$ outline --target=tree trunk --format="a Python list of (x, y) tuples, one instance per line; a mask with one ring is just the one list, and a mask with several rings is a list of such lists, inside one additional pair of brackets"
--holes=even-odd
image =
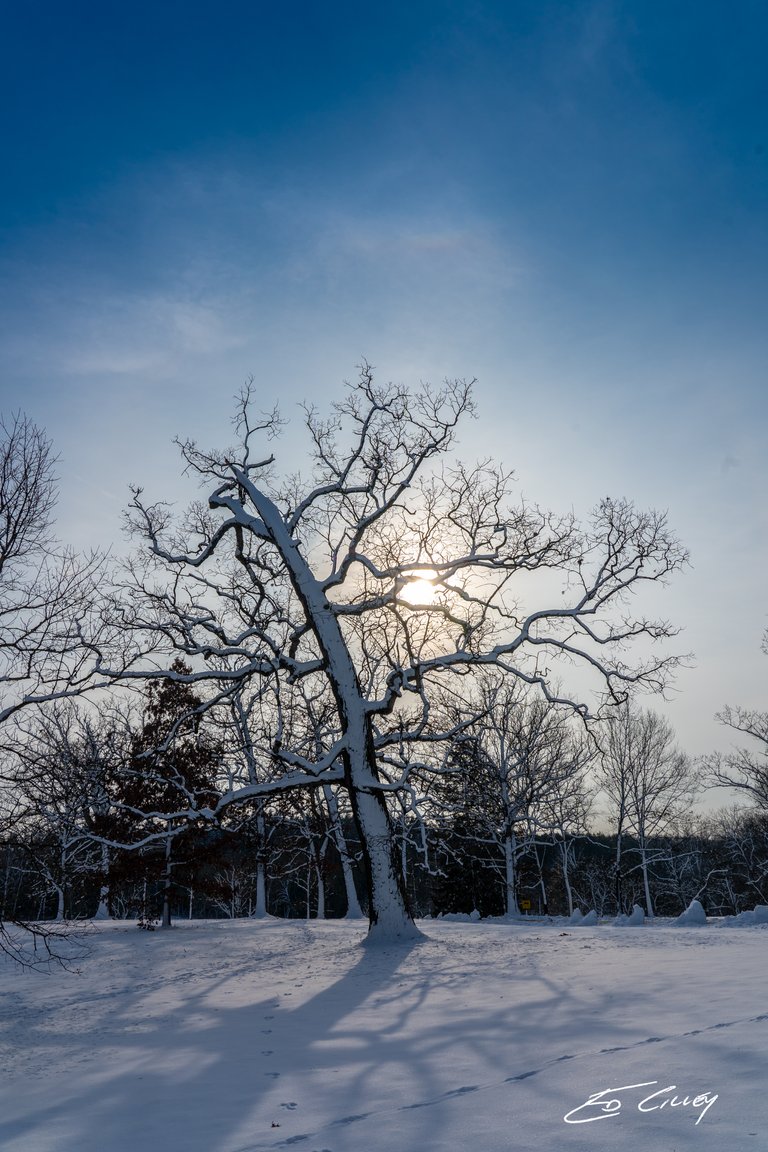
[(256, 865), (256, 905), (251, 914), (251, 918), (267, 918), (266, 885), (266, 866), (265, 862), (266, 848), (266, 823), (262, 807), (257, 814), (258, 850)]
[(236, 470), (237, 479), (249, 492), (269, 534), (286, 566), (293, 586), (305, 609), (307, 620), (314, 632), (326, 661), (328, 681), (335, 699), (340, 728), (344, 739), (342, 762), (354, 820), (360, 837), (369, 908), (369, 940), (385, 942), (421, 937), (412, 919), (395, 851), (391, 820), (379, 783), (370, 717), (359, 683), (353, 659), (333, 607), (289, 531), (278, 508), (267, 496), (252, 484), (248, 475)]
[(539, 877), (539, 885), (541, 896), (541, 910), (544, 916), (548, 915), (548, 903), (547, 892), (544, 878), (543, 867), (543, 863), (539, 855), (538, 845), (533, 841), (534, 856)]
[(644, 842), (641, 842), (641, 865), (646, 904), (646, 914), (650, 920), (654, 918), (654, 911), (650, 891), (648, 869), (646, 848)]
[(568, 844), (564, 837), (560, 844), (562, 862), (563, 878), (566, 895), (569, 918), (573, 913), (573, 901), (569, 873), (569, 859)]
[(622, 842), (622, 832), (620, 827), (617, 832), (615, 867), (615, 890), (616, 908), (617, 914), (621, 914), (623, 910), (623, 898), (621, 868)]
[(8, 895), (10, 878), (11, 864), (11, 847), (7, 844), (5, 856), (6, 859), (5, 868), (2, 904), (0, 907), (0, 919), (3, 915), (8, 916)]
[(109, 909), (109, 886), (102, 885), (99, 892), (99, 900), (97, 909), (92, 919), (101, 921), (111, 919), (111, 915)]
[(353, 872), (339, 811), (337, 798), (330, 785), (324, 785), (323, 790), (331, 822), (331, 830), (340, 858), (347, 903), (346, 919), (363, 919), (363, 914), (356, 891)]
[(342, 858), (342, 871), (347, 903), (346, 919), (363, 919), (363, 913), (356, 890), (353, 871), (349, 857), (345, 854)]
[(322, 869), (321, 865), (316, 865), (317, 901), (316, 917), (320, 920), (325, 920), (325, 883), (322, 874)]
[(503, 844), (505, 863), (505, 902), (506, 916), (512, 918), (519, 918), (520, 914), (516, 890), (517, 882), (516, 866), (517, 844), (514, 828), (514, 816), (516, 811), (510, 801), (509, 784), (506, 768), (505, 742), (502, 738), (498, 770), (500, 787), (505, 823)]
[(106, 920), (111, 919), (111, 914), (109, 906), (110, 891), (109, 878), (110, 859), (109, 854), (109, 849), (106, 844), (102, 844), (101, 849), (101, 868), (102, 882), (99, 895), (99, 903), (94, 918), (96, 920)]
[(398, 860), (395, 855), (390, 817), (381, 792), (351, 787), (350, 794), (353, 814), (360, 836), (369, 901), (369, 937), (375, 941), (383, 941), (416, 938), (420, 935), (414, 924), (407, 906)]
[(171, 915), (170, 902), (172, 882), (172, 864), (171, 860), (172, 844), (172, 838), (170, 834), (166, 837), (165, 852), (165, 867), (163, 877), (163, 900), (162, 909), (161, 928), (165, 929), (171, 927)]
[(62, 845), (59, 860), (60, 867), (61, 885), (55, 885), (57, 897), (57, 905), (56, 920), (60, 921), (64, 919), (65, 909), (65, 894), (67, 885), (68, 873), (68, 864), (69, 864), (66, 846)]
[(419, 938), (420, 934), (411, 916), (396, 847), (391, 818), (379, 782), (370, 718), (366, 711), (351, 658), (344, 644), (336, 619), (327, 614), (337, 633), (337, 639), (331, 645), (332, 686), (335, 694), (342, 728), (346, 737), (346, 747), (342, 756), (352, 812), (360, 839), (368, 899), (369, 939), (382, 942)]
[(266, 886), (265, 867), (263, 861), (259, 860), (257, 863), (256, 882), (256, 906), (251, 914), (253, 918), (265, 918), (267, 915), (266, 896)]
[(517, 900), (516, 885), (516, 838), (513, 831), (509, 830), (505, 833), (504, 842), (505, 864), (505, 894), (506, 916), (516, 918), (520, 916), (520, 911)]

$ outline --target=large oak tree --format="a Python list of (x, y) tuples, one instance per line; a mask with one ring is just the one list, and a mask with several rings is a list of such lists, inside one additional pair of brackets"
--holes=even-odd
[[(617, 702), (634, 683), (661, 688), (676, 660), (654, 646), (675, 632), (668, 623), (637, 614), (634, 595), (644, 583), (662, 581), (682, 566), (687, 555), (669, 530), (663, 513), (638, 511), (625, 500), (605, 499), (584, 524), (572, 514), (555, 515), (513, 497), (512, 473), (487, 461), (469, 467), (454, 457), (457, 428), (474, 410), (470, 384), (458, 381), (416, 391), (377, 383), (368, 364), (326, 415), (304, 407), (308, 465), (299, 473), (279, 473), (274, 453), (261, 447), (281, 430), (278, 414), (255, 415), (256, 389), (250, 385), (241, 396), (237, 415), (238, 448), (206, 452), (190, 441), (180, 443), (186, 466), (208, 487), (207, 505), (197, 502), (179, 520), (166, 505), (147, 503), (139, 489), (133, 495), (132, 524), (150, 546), (135, 560), (121, 590), (119, 614), (135, 639), (111, 674), (194, 682), (214, 710), (243, 688), (260, 696), (270, 719), (265, 747), (275, 772), (231, 780), (211, 809), (193, 814), (216, 820), (228, 807), (293, 787), (345, 786), (363, 850), (372, 938), (406, 937), (415, 933), (393, 844), (388, 795), (407, 792), (420, 746), (452, 736), (437, 729), (431, 712), (435, 689), (485, 666), (501, 670), (543, 696), (587, 716), (605, 700)], [(293, 744), (286, 718), (301, 695), (324, 700), (333, 718), (314, 748)], [(193, 667), (187, 675), (174, 671), (170, 661), (180, 653)], [(586, 677), (563, 688), (563, 674), (576, 665)]]

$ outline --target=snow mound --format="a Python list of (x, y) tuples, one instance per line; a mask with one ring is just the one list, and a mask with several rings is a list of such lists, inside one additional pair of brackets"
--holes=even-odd
[(593, 908), (577, 922), (578, 926), (584, 926), (584, 927), (597, 925), (598, 921), (598, 917), (596, 912)]
[(481, 918), (480, 913), (475, 909), (470, 913), (444, 913), (439, 915), (437, 919), (449, 922), (478, 922)]
[(635, 904), (630, 915), (621, 914), (613, 921), (615, 927), (631, 927), (644, 925), (645, 921), (645, 911), (640, 905)]
[(706, 914), (700, 902), (694, 899), (690, 903), (686, 910), (673, 921), (673, 926), (690, 926), (707, 925), (707, 920)]
[(645, 910), (640, 905), (635, 904), (631, 913), (628, 918), (628, 926), (642, 926), (645, 921)]
[(584, 918), (583, 914), (580, 909), (576, 908), (572, 913), (569, 920), (569, 924), (575, 925), (579, 924)]
[(734, 916), (727, 916), (722, 919), (722, 924), (727, 926), (746, 927), (761, 925), (768, 925), (768, 906), (764, 905), (758, 905), (752, 910), (746, 910)]

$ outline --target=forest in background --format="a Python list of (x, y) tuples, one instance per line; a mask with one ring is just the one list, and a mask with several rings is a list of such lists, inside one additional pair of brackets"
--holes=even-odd
[[(253, 382), (242, 389), (236, 412), (237, 448), (209, 451), (180, 440), (183, 462), (207, 494), (180, 513), (135, 488), (125, 521), (136, 546), (123, 560), (75, 554), (54, 539), (55, 458), (46, 434), (20, 413), (4, 424), (0, 458), (0, 843), (3, 855), (0, 916), (14, 922), (112, 915), (171, 925), (174, 916), (368, 916), (371, 929), (386, 938), (414, 935), (413, 916), (460, 912), (499, 915), (570, 913), (576, 906), (616, 915), (640, 904), (648, 916), (679, 912), (695, 897), (717, 914), (750, 908), (765, 897), (768, 715), (727, 706), (718, 718), (749, 746), (694, 761), (679, 748), (671, 725), (641, 701), (666, 689), (685, 656), (668, 650), (675, 626), (643, 614), (639, 602), (643, 587), (663, 585), (688, 561), (664, 514), (606, 497), (586, 520), (550, 512), (515, 497), (511, 472), (486, 460), (469, 467), (452, 453), (460, 420), (475, 414), (471, 383), (447, 380), (441, 388), (379, 385), (367, 363), (327, 414), (303, 407), (309, 451), (306, 473), (279, 473), (271, 446), (283, 423), (278, 411), (255, 412)], [(729, 785), (752, 806), (705, 817), (693, 815), (702, 788)]]

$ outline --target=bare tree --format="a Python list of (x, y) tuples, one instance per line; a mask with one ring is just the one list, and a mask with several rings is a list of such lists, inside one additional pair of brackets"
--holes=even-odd
[(29, 866), (39, 877), (47, 893), (54, 893), (56, 898), (55, 920), (64, 921), (69, 887), (75, 874), (82, 871), (97, 872), (98, 862), (85, 819), (88, 802), (88, 775), (82, 771), (83, 765), (67, 732), (65, 715), (56, 712), (49, 718), (40, 718), (18, 743), (12, 780), (20, 805), (11, 839), (29, 861)]
[[(245, 817), (249, 833), (248, 840), (255, 848), (256, 900), (250, 914), (258, 920), (267, 916), (267, 872), (269, 860), (269, 841), (276, 827), (268, 812), (268, 793), (256, 791), (257, 786), (274, 781), (280, 774), (280, 768), (271, 752), (271, 733), (277, 705), (267, 690), (249, 692), (249, 683), (243, 680), (229, 696), (228, 706), (219, 717), (223, 752), (221, 786), (230, 795), (245, 787), (254, 788), (254, 798)], [(228, 814), (229, 826), (236, 829), (240, 821), (233, 807)]]
[[(242, 395), (237, 420), (239, 449), (206, 453), (189, 441), (180, 445), (187, 467), (209, 485), (208, 510), (197, 503), (180, 523), (163, 504), (148, 504), (135, 491), (131, 522), (149, 543), (150, 556), (135, 561), (119, 607), (120, 620), (134, 629), (135, 646), (109, 674), (126, 677), (157, 676), (210, 683), (209, 707), (219, 707), (242, 681), (269, 686), (277, 705), (269, 752), (281, 771), (278, 779), (237, 786), (225, 792), (206, 816), (214, 820), (228, 806), (294, 787), (345, 786), (359, 834), (373, 935), (389, 938), (415, 935), (393, 841), (387, 796), (409, 786), (399, 749), (429, 739), (431, 700), (438, 684), (482, 665), (499, 668), (540, 692), (545, 699), (589, 714), (589, 703), (556, 685), (547, 663), (578, 664), (591, 673), (591, 698), (597, 708), (604, 693), (616, 701), (636, 681), (661, 688), (676, 660), (668, 655), (628, 664), (625, 653), (633, 640), (673, 636), (671, 625), (629, 614), (629, 596), (645, 582), (664, 581), (687, 558), (660, 514), (638, 512), (628, 502), (605, 499), (584, 527), (571, 515), (557, 517), (522, 502), (510, 503), (511, 475), (487, 462), (475, 466), (439, 464), (453, 446), (458, 423), (473, 412), (470, 385), (458, 381), (416, 392), (376, 384), (368, 365), (327, 418), (306, 407), (311, 475), (278, 477), (273, 454), (256, 454), (257, 439), (278, 434), (277, 414), (254, 419), (252, 385)], [(290, 746), (279, 718), (295, 692), (308, 687), (326, 699), (334, 715), (333, 733), (322, 754)], [(168, 656), (181, 651), (195, 669), (184, 678), (168, 668)]]
[(757, 746), (752, 748), (739, 748), (724, 755), (718, 753), (705, 757), (702, 764), (709, 770), (712, 784), (733, 788), (744, 794), (761, 809), (768, 811), (768, 712), (726, 707), (716, 717), (719, 722), (753, 740)]
[(647, 915), (654, 915), (649, 880), (649, 866), (652, 857), (650, 840), (673, 824), (685, 807), (689, 806), (696, 788), (691, 762), (676, 746), (674, 732), (666, 720), (650, 710), (639, 710), (626, 703), (606, 724), (605, 750), (598, 773), (600, 783), (610, 802), (617, 828), (617, 884), (621, 875), (622, 839), (625, 832), (635, 838), (639, 855)]
[[(702, 759), (702, 765), (707, 773), (712, 786), (724, 786), (736, 789), (763, 811), (768, 811), (768, 712), (727, 706), (715, 716), (719, 722), (732, 730), (750, 738), (755, 744), (750, 748), (738, 748), (727, 754), (714, 753)], [(768, 655), (768, 632), (765, 632), (762, 644), (763, 651)]]
[(93, 625), (92, 615), (96, 585), (104, 561), (94, 554), (84, 559), (56, 545), (51, 528), (56, 497), (55, 460), (49, 439), (26, 416), (18, 415), (0, 425), (4, 438), (0, 443), (0, 724), (25, 705), (79, 693), (87, 682), (91, 672), (90, 654), (82, 639)]
[(578, 837), (586, 834), (593, 797), (593, 790), (588, 783), (587, 775), (596, 758), (596, 748), (591, 738), (585, 733), (569, 733), (558, 762), (557, 769), (552, 775), (543, 798), (543, 808), (539, 820), (548, 830), (556, 846), (559, 857), (569, 917), (574, 911), (571, 871), (575, 862), (575, 850)]
[(43, 431), (20, 412), (7, 420), (0, 418), (0, 432), (2, 436), (2, 448), (0, 452), (0, 574), (8, 567), (24, 561), (35, 561), (49, 552), (52, 544), (51, 531), (56, 500), (55, 460), (51, 443)]
[(722, 894), (729, 889), (728, 868), (720, 857), (715, 846), (722, 834), (718, 815), (713, 816), (683, 811), (664, 838), (664, 850), (660, 855), (660, 865), (657, 869), (655, 889), (657, 906), (662, 900), (669, 906), (670, 901), (676, 913), (684, 911), (693, 899), (700, 900), (705, 899), (708, 912), (721, 908)]
[[(18, 414), (0, 422), (0, 726), (26, 707), (78, 695), (91, 682), (92, 658), (87, 642), (97, 639), (98, 625), (95, 609), (99, 577), (103, 569), (103, 559), (94, 554), (82, 559), (56, 543), (51, 530), (56, 499), (55, 459), (50, 440), (28, 417)], [(12, 941), (0, 923), (0, 949), (9, 950), (18, 959), (25, 950)], [(46, 944), (56, 942), (46, 929), (35, 928), (35, 940), (46, 952)], [(0, 787), (13, 788), (5, 770), (0, 768)]]
[(73, 869), (98, 876), (101, 885), (94, 919), (109, 919), (112, 823), (110, 785), (129, 761), (134, 738), (129, 711), (117, 708), (115, 700), (101, 701), (101, 708), (88, 707), (79, 701), (68, 699), (16, 713), (6, 776), (25, 816), (23, 822), (28, 830), (46, 831), (44, 836), (37, 835), (38, 844), (55, 846), (56, 861), (44, 864), (52, 887), (58, 894), (57, 920), (64, 917), (65, 892)]
[(707, 832), (711, 847), (710, 856), (711, 873), (714, 877), (710, 891), (711, 900), (727, 913), (750, 910), (757, 904), (768, 904), (768, 814), (758, 809), (746, 809), (736, 804), (711, 814), (707, 822)]
[(554, 805), (560, 797), (560, 818), (565, 816), (566, 780), (575, 773), (579, 765), (574, 757), (569, 713), (539, 696), (534, 698), (523, 683), (498, 676), (483, 679), (475, 706), (480, 717), (475, 726), (479, 738), (478, 751), (493, 782), (498, 820), (493, 832), (498, 841), (504, 861), (505, 912), (510, 917), (518, 916), (518, 858), (529, 851), (536, 861), (542, 904), (546, 909), (547, 901), (536, 843), (553, 830)]

